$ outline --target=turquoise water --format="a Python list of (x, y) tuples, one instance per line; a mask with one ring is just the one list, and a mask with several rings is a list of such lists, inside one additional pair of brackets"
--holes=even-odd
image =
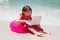
[(42, 7), (40, 6), (44, 7), (48, 7), (53, 8), (60, 9), (60, 0), (4, 0), (6, 1), (2, 0), (0, 3), (0, 6), (5, 6), (3, 7), (8, 6), (10, 8), (19, 8), (23, 6), (24, 5), (29, 5), (34, 8), (38, 7)]

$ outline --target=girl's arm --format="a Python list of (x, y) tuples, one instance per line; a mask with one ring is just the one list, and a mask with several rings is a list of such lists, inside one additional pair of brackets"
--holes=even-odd
[(16, 22), (24, 22), (26, 21), (21, 19), (22, 15), (21, 15), (17, 18)]
[(22, 15), (20, 15), (18, 19), (17, 18), (16, 22), (20, 22), (23, 23), (21, 22), (29, 23), (31, 22), (27, 20), (23, 20), (21, 19)]

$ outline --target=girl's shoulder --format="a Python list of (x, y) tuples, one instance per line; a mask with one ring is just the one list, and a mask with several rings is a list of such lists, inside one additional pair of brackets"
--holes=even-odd
[(22, 14), (20, 14), (19, 17), (20, 19), (22, 16)]
[(22, 15), (20, 14), (17, 19), (18, 20), (20, 20), (22, 17)]
[(18, 16), (22, 17), (24, 15), (21, 14)]
[(22, 14), (19, 15), (22, 16)]

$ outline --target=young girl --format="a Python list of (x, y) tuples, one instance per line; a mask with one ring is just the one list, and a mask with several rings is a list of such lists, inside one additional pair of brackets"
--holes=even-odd
[[(27, 5), (22, 8), (22, 12), (19, 17), (16, 21), (16, 23), (21, 23), (19, 24), (25, 27), (32, 33), (35, 35), (40, 36), (44, 35), (39, 32), (40, 31), (41, 31), (41, 32), (45, 34), (50, 34), (44, 30), (44, 29), (37, 25), (30, 25), (30, 23), (32, 19), (31, 14), (32, 16), (32, 8), (31, 10), (30, 6)], [(32, 27), (34, 27), (39, 30), (39, 31), (37, 31)], [(20, 25), (19, 27), (21, 27)]]

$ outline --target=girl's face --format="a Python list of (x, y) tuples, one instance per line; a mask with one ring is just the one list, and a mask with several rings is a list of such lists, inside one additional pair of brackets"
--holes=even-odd
[(31, 11), (27, 11), (23, 13), (25, 14), (23, 15), (28, 16), (32, 14), (32, 12)]

